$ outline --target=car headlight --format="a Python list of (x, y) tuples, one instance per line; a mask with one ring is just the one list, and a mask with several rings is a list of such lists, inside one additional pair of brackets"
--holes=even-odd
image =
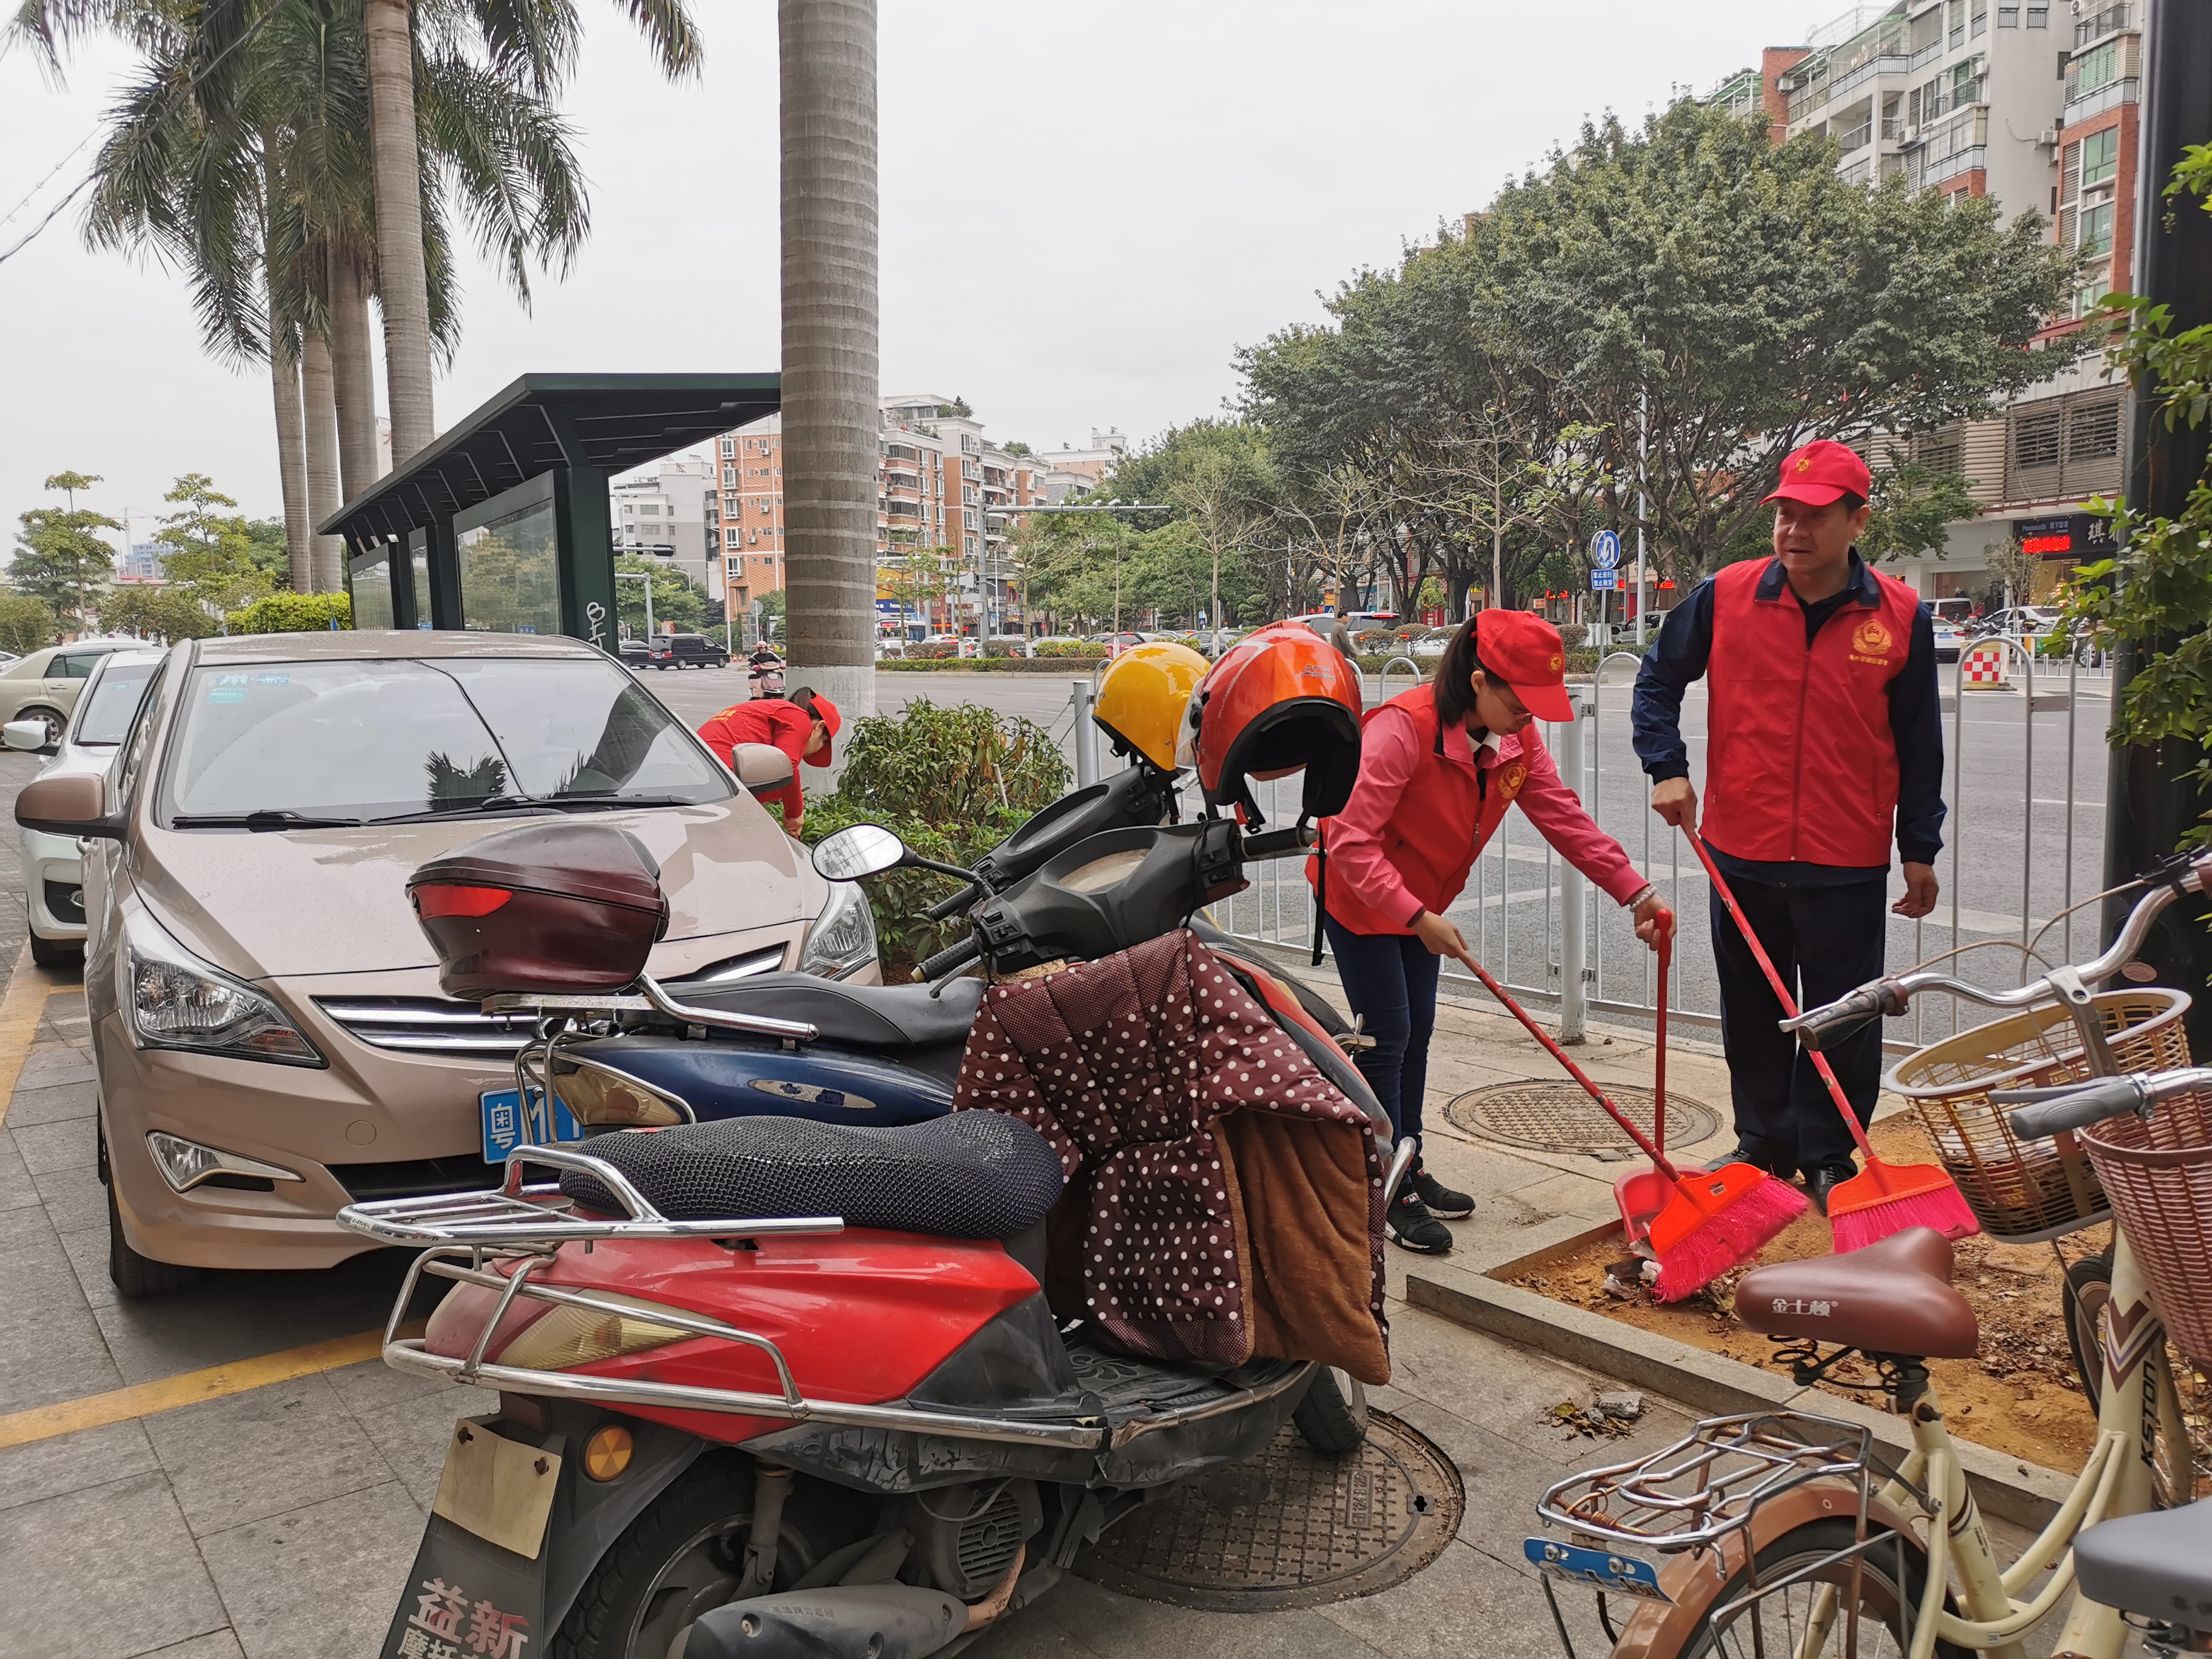
[(847, 977), (877, 960), (878, 945), (868, 898), (855, 882), (830, 883), (830, 898), (807, 933), (799, 963), (799, 970), (831, 978)]
[(137, 1048), (180, 1050), (289, 1065), (323, 1067), (327, 1062), (277, 1003), (263, 993), (191, 956), (143, 914), (132, 917), (119, 961), (125, 983), (119, 988)]

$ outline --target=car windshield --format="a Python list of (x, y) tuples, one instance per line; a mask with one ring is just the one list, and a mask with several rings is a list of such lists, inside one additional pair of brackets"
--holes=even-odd
[(125, 663), (111, 661), (106, 665), (91, 694), (76, 709), (70, 726), (70, 740), (80, 746), (116, 746), (124, 740), (149, 682), (160, 665), (158, 661)]
[(190, 678), (169, 776), (167, 809), (177, 821), (262, 814), (371, 821), (530, 801), (559, 804), (707, 802), (729, 799), (732, 783), (659, 703), (611, 661), (538, 658), (308, 662), (198, 668)]

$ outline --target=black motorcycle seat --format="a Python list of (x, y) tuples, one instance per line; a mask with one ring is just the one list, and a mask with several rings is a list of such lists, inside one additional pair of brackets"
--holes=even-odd
[(987, 988), (982, 979), (969, 976), (945, 982), (935, 995), (927, 985), (877, 986), (833, 981), (802, 972), (781, 972), (751, 976), (720, 987), (687, 993), (679, 988), (672, 993), (685, 1005), (718, 1011), (804, 1022), (813, 1024), (823, 1038), (866, 1049), (901, 1049), (963, 1042)]
[[(1035, 1226), (1060, 1194), (1064, 1178), (1060, 1158), (1039, 1133), (1018, 1118), (992, 1111), (974, 1109), (905, 1126), (854, 1127), (782, 1116), (737, 1117), (649, 1130), (624, 1130), (594, 1137), (586, 1151), (611, 1164), (666, 1218), (688, 1220), (841, 1216), (848, 1225), (965, 1238), (1009, 1238)], [(562, 1176), (562, 1193), (587, 1209), (619, 1214), (623, 1207), (596, 1176), (572, 1170)]]

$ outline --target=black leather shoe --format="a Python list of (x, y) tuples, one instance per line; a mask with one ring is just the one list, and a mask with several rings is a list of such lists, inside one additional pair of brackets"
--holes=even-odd
[(1860, 1173), (1853, 1164), (1820, 1166), (1809, 1173), (1805, 1188), (1814, 1205), (1824, 1217), (1827, 1214), (1829, 1196), (1834, 1188)]
[(1793, 1181), (1798, 1172), (1793, 1165), (1778, 1164), (1765, 1158), (1753, 1155), (1740, 1142), (1715, 1160), (1717, 1165), (1735, 1163), (1748, 1164), (1784, 1181)]
[(1408, 1177), (1407, 1185), (1431, 1215), (1441, 1219), (1461, 1219), (1471, 1217), (1474, 1210), (1474, 1202), (1470, 1195), (1446, 1187), (1424, 1169), (1417, 1166)]
[(1451, 1232), (1431, 1214), (1420, 1198), (1412, 1191), (1410, 1180), (1386, 1211), (1385, 1229), (1387, 1237), (1401, 1248), (1420, 1254), (1444, 1254), (1452, 1249)]

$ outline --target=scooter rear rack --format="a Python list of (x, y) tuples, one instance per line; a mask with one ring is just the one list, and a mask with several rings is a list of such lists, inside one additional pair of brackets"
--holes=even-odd
[[(340, 1226), (385, 1244), (409, 1247), (460, 1246), (475, 1249), (555, 1248), (565, 1241), (614, 1238), (723, 1238), (841, 1233), (845, 1224), (840, 1217), (672, 1219), (662, 1215), (616, 1167), (603, 1159), (565, 1147), (525, 1144), (511, 1150), (505, 1162), (503, 1183), (498, 1189), (357, 1202), (342, 1208), (336, 1218)], [(591, 1175), (609, 1190), (627, 1212), (622, 1218), (578, 1216), (554, 1183), (525, 1185), (525, 1164), (575, 1170)]]

